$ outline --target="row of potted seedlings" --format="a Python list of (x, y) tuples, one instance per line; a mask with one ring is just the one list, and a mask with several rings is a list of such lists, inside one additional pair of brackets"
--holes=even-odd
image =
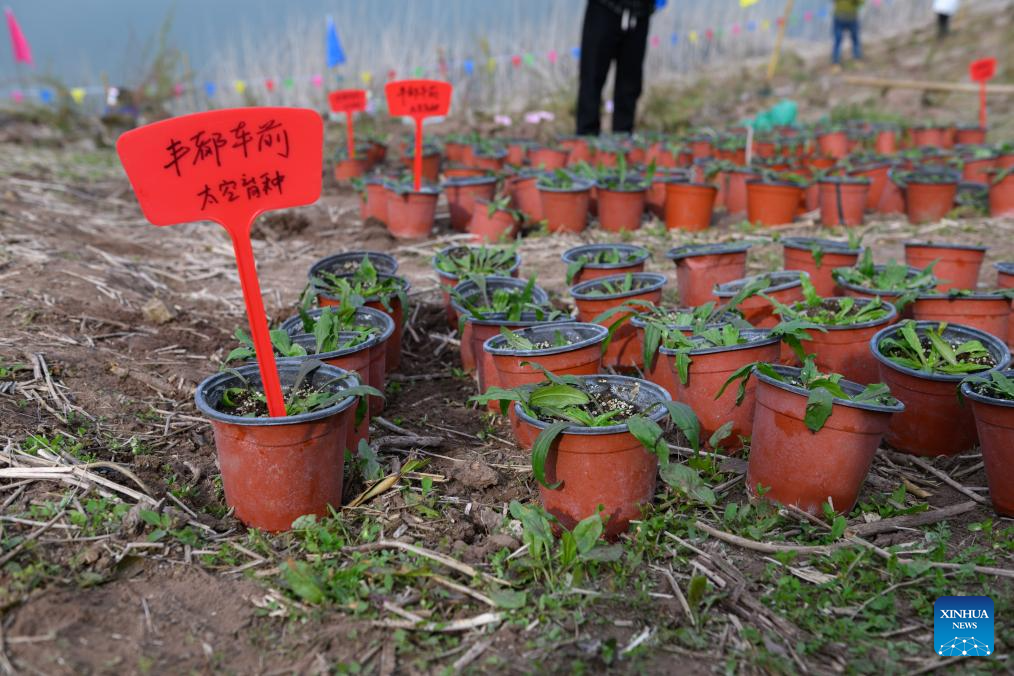
[(579, 232), (587, 227), (590, 216), (597, 216), (601, 228), (615, 232), (638, 228), (646, 211), (662, 218), (669, 229), (701, 230), (710, 226), (717, 209), (765, 226), (791, 223), (803, 212), (819, 210), (822, 224), (829, 226), (862, 224), (865, 212), (904, 213), (915, 223), (940, 220), (956, 206), (960, 190), (972, 194), (986, 190), (993, 216), (1014, 213), (1014, 147), (970, 144), (947, 149), (925, 144), (886, 153), (851, 144), (843, 155), (830, 140), (845, 132), (829, 130), (807, 136), (803, 130), (781, 130), (775, 140), (758, 135), (750, 163), (746, 160), (744, 132), (735, 132), (711, 138), (688, 137), (681, 144), (655, 135), (598, 139), (564, 138), (553, 144), (483, 139), (460, 139), (426, 147), (425, 185), (417, 192), (401, 172), (369, 175), (360, 183), (363, 215), (386, 223), (395, 237), (418, 239), (431, 234), (440, 194), (446, 197), (452, 229), (473, 234), (478, 243), (514, 238), (524, 226), (544, 223), (550, 231)]
[[(591, 246), (569, 251), (564, 257), (579, 322), (554, 307), (535, 281), (515, 278), (521, 261), (513, 249), (451, 246), (435, 256), (434, 266), (448, 292), (449, 320), (460, 326), (463, 366), (477, 370), (483, 402), (506, 401), (518, 443), (531, 449), (545, 505), (565, 525), (572, 525), (606, 504), (610, 534), (618, 533), (652, 494), (657, 463), (669, 479), (684, 471), (670, 465), (658, 421), (670, 417), (696, 448), (704, 435), (708, 446), (734, 451), (751, 437), (751, 484), (770, 487), (770, 497), (816, 509), (830, 497), (836, 509), (849, 510), (883, 432), (891, 445), (908, 452), (938, 454), (965, 451), (976, 442), (969, 409), (955, 409), (955, 388), (969, 373), (986, 377), (960, 384), (975, 413), (987, 469), (1003, 463), (1012, 427), (1001, 414), (1014, 405), (1003, 398), (1010, 354), (1002, 340), (971, 327), (928, 322), (893, 324), (899, 312), (882, 295), (823, 298), (802, 271), (744, 278), (746, 247), (741, 245), (680, 248), (670, 252), (684, 294), (694, 290), (694, 272), (679, 274), (686, 261), (733, 255), (743, 263), (705, 266), (695, 272), (710, 275), (721, 268), (738, 277), (710, 282), (714, 296), (685, 308), (665, 309), (660, 302), (666, 276), (643, 272), (648, 253), (630, 245)], [(368, 439), (369, 417), (381, 411), (385, 374), (398, 366), (409, 283), (397, 274), (397, 260), (376, 252), (354, 252), (326, 258), (312, 266), (303, 309), (272, 332), (290, 417), (268, 418), (256, 367), (242, 363), (253, 355), (245, 335), (228, 359), (241, 365), (207, 379), (197, 390), (198, 407), (213, 420), (227, 500), (245, 524), (280, 531), (303, 513), (322, 513), (341, 504), (344, 454)], [(865, 451), (845, 463), (855, 470), (842, 491), (819, 483), (819, 476), (762, 468), (765, 457), (786, 462), (785, 415), (815, 434), (842, 435), (846, 417), (868, 415), (879, 421), (863, 439)], [(880, 379), (859, 368), (863, 359), (838, 355), (839, 341), (827, 337), (845, 328), (868, 330), (884, 326), (868, 342)], [(998, 510), (1009, 509), (1014, 489), (990, 472), (990, 486)], [(620, 463), (628, 477), (604, 488), (596, 467), (607, 461)], [(599, 375), (607, 367), (642, 369), (645, 379)], [(797, 400), (778, 408), (764, 387), (791, 393)], [(626, 445), (619, 456), (587, 442), (601, 439)], [(925, 382), (942, 383), (939, 394), (927, 394)], [(866, 387), (878, 379), (888, 384), (897, 402), (884, 387)], [(854, 376), (820, 373), (855, 368)], [(821, 258), (817, 247), (809, 247), (810, 259)], [(732, 385), (756, 370), (756, 379)], [(757, 432), (760, 419), (774, 422)], [(760, 298), (770, 311), (751, 304)]]

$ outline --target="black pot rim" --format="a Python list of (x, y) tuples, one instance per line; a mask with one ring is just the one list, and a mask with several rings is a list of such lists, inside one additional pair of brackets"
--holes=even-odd
[(1006, 274), (1014, 274), (1014, 261), (1003, 261), (994, 263), (994, 268), (1000, 272)]
[(852, 254), (859, 255), (863, 251), (862, 247), (856, 248), (850, 248), (846, 242), (816, 237), (788, 237), (780, 240), (784, 247), (799, 250), (810, 251), (812, 243), (818, 243), (829, 252), (833, 253)]
[(588, 181), (581, 179), (574, 179), (572, 187), (566, 188), (558, 188), (541, 185), (537, 182), (536, 186), (538, 190), (543, 192), (564, 193), (580, 193), (590, 191), (595, 185), (592, 181)]
[(755, 179), (746, 181), (748, 187), (755, 185), (762, 185), (772, 187), (788, 187), (800, 190), (804, 189), (804, 186), (788, 181), (769, 180), (759, 179)]
[(615, 263), (597, 263), (593, 262), (585, 263), (583, 267), (591, 269), (614, 269), (628, 267), (645, 262), (651, 257), (651, 253), (647, 248), (636, 245), (618, 243), (614, 244), (603, 243), (582, 245), (568, 249), (561, 254), (561, 260), (567, 264), (577, 262), (577, 257), (587, 253), (593, 253), (606, 250), (617, 250), (631, 254), (637, 254), (638, 258), (632, 261)]
[(837, 184), (846, 185), (869, 185), (872, 181), (868, 177), (856, 176), (826, 176), (817, 180), (818, 185), (833, 185)]
[(728, 242), (726, 243), (702, 244), (690, 244), (678, 246), (666, 252), (666, 257), (674, 261), (678, 261), (686, 258), (709, 255), (742, 253), (748, 251), (754, 244), (747, 242)]
[(718, 187), (710, 183), (698, 182), (678, 177), (666, 177), (662, 182), (668, 185), (677, 185), (715, 191), (717, 192)]
[[(411, 282), (405, 277), (393, 274), (388, 274), (378, 273), (378, 279), (391, 278), (399, 280), (401, 284), (403, 292), (407, 294), (411, 288)], [(314, 291), (319, 295), (327, 299), (338, 300), (338, 297), (331, 295), (320, 289), (314, 287)], [(375, 295), (363, 298), (365, 302), (370, 302), (379, 301), (380, 295)], [(351, 275), (337, 275), (341, 277), (351, 277)], [(311, 285), (313, 284), (311, 276)]]
[[(868, 402), (856, 402), (833, 397), (833, 404), (874, 412), (890, 414), (904, 412), (905, 404), (895, 397), (897, 403), (893, 406)], [(805, 398), (809, 398), (809, 391), (795, 385), (778, 381), (766, 375), (755, 369), (753, 375), (764, 383), (801, 396)], [(864, 385), (843, 378), (838, 384), (847, 391), (852, 390), (857, 394), (865, 389)], [(774, 364), (769, 364), (773, 369), (783, 375), (798, 375), (801, 368)]]
[[(893, 324), (882, 329), (872, 336), (870, 340), (870, 350), (876, 360), (894, 370), (909, 376), (929, 381), (958, 383), (970, 374), (950, 374), (928, 373), (906, 367), (896, 363), (881, 353), (878, 346), (881, 340), (894, 332), (900, 330), (901, 324)], [(1010, 352), (1005, 342), (994, 336), (978, 329), (962, 324), (947, 323), (947, 329), (954, 329), (970, 338), (978, 339), (993, 356), (1001, 355), (996, 366), (974, 373), (979, 374), (987, 373), (994, 370), (1003, 370), (1009, 365), (1011, 358)], [(923, 327), (935, 327), (939, 325), (939, 321), (922, 320), (915, 322), (917, 332)]]
[(955, 243), (946, 243), (942, 242), (938, 243), (927, 241), (907, 241), (903, 243), (906, 250), (910, 247), (944, 249), (970, 250), (986, 252), (989, 247), (982, 245), (971, 245)]
[[(365, 342), (355, 346), (329, 352), (308, 354), (306, 357), (300, 357), (299, 359), (313, 358), (323, 361), (342, 357), (371, 348), (377, 344), (381, 338), (379, 334), (373, 334)], [(308, 338), (313, 338), (312, 334), (298, 334), (294, 336), (290, 336), (293, 342), (297, 342), (304, 341)], [(338, 332), (341, 334), (350, 332)]]
[[(377, 309), (364, 306), (357, 308), (357, 314), (362, 313), (373, 316), (380, 320), (384, 327), (379, 336), (381, 342), (386, 341), (393, 333), (396, 327), (393, 319), (386, 313)], [(303, 335), (311, 335), (301, 330), (302, 326), (300, 315), (295, 315), (282, 322), (279, 327), (292, 337)], [(313, 308), (307, 312), (312, 317), (319, 317), (325, 308)], [(289, 330), (286, 326), (299, 327), (300, 330), (294, 332)]]
[[(693, 349), (688, 352), (691, 356), (696, 355), (704, 355), (731, 352), (767, 346), (780, 342), (780, 337), (776, 336), (772, 336), (770, 330), (766, 329), (750, 329), (741, 331), (741, 335), (748, 334), (756, 336), (757, 340), (751, 340), (745, 343), (732, 346), (721, 346), (697, 349)], [(668, 355), (676, 355), (680, 350), (660, 346), (659, 352)], [(692, 336), (689, 340), (693, 340)]]
[[(290, 425), (312, 422), (323, 419), (344, 411), (355, 403), (356, 397), (347, 397), (322, 410), (290, 416), (253, 418), (229, 415), (216, 410), (209, 399), (209, 393), (211, 389), (232, 381), (240, 382), (234, 374), (226, 372), (220, 372), (208, 377), (198, 384), (195, 393), (195, 404), (201, 413), (213, 421), (242, 426), (258, 427)], [(317, 371), (333, 378), (344, 377), (351, 380), (350, 386), (360, 385), (360, 380), (354, 373), (324, 363)], [(276, 364), (280, 375), (288, 371), (296, 373), (305, 359), (277, 359)], [(236, 371), (245, 376), (260, 376), (259, 366), (256, 364), (240, 365)]]
[(717, 298), (730, 298), (734, 296), (738, 293), (739, 289), (730, 291), (723, 288), (737, 283), (740, 288), (757, 279), (765, 277), (769, 277), (773, 283), (776, 277), (785, 276), (794, 276), (794, 280), (774, 284), (760, 291), (766, 293), (771, 293), (789, 289), (799, 286), (801, 287), (803, 271), (785, 270), (748, 276), (737, 280), (733, 280), (715, 286), (712, 292)]
[[(896, 306), (892, 303), (881, 298), (882, 307), (888, 310), (888, 314), (880, 319), (872, 320), (856, 324), (844, 325), (834, 325), (818, 324), (829, 332), (834, 331), (858, 330), (871, 328), (885, 323), (889, 323), (899, 316)], [(823, 299), (828, 300), (848, 298), (861, 303), (866, 304), (871, 302), (875, 299), (870, 298), (839, 296), (833, 296)], [(805, 320), (817, 324), (813, 319), (806, 318)]]
[[(439, 277), (450, 280), (460, 280), (459, 276), (440, 270), (436, 263), (439, 256), (448, 254), (451, 250), (483, 248), (479, 246), (469, 245), (450, 245), (440, 250), (430, 259), (432, 267)], [(521, 258), (518, 252), (514, 250), (514, 263), (509, 269), (502, 271), (508, 276), (512, 273), (518, 270), (521, 264)]]
[[(491, 282), (497, 287), (523, 290), (530, 280), (526, 279), (504, 276), (492, 275), (485, 277), (488, 289)], [(536, 284), (533, 288), (533, 295), (532, 302), (541, 305), (548, 305), (549, 301), (548, 293)], [(463, 316), (470, 316), (469, 311), (456, 300), (452, 294), (451, 303), (454, 310)], [(454, 287), (458, 294), (463, 294), (460, 287), (470, 285), (478, 287), (473, 279), (466, 279), (458, 282)]]
[[(960, 387), (960, 391), (964, 397), (979, 403), (1007, 408), (1014, 408), (1014, 401), (994, 398), (977, 392), (972, 389), (972, 383), (967, 382), (963, 382)], [(1014, 370), (1009, 369), (1000, 372), (1009, 378), (1014, 378)], [(988, 371), (982, 373), (989, 373)]]
[(921, 294), (916, 297), (916, 301), (923, 300), (947, 300), (952, 302), (966, 300), (986, 301), (991, 300), (1001, 301), (1005, 303), (1011, 302), (1001, 294), (993, 292), (975, 292), (968, 295), (952, 296), (947, 293), (931, 293)]
[(570, 287), (569, 291), (572, 297), (578, 300), (611, 300), (635, 296), (660, 290), (668, 281), (664, 274), (646, 272), (628, 273), (636, 280), (645, 280), (650, 281), (649, 285), (640, 287), (629, 291), (591, 296), (586, 293), (588, 289), (612, 281), (623, 281), (627, 274), (613, 275), (585, 281)]
[(465, 187), (475, 185), (484, 185), (492, 183), (496, 183), (498, 179), (495, 175), (483, 175), (481, 176), (474, 176), (454, 177), (446, 178), (443, 182), (443, 187)]
[(331, 266), (350, 260), (358, 258), (360, 261), (368, 255), (371, 260), (381, 260), (386, 262), (390, 269), (390, 273), (378, 268), (378, 273), (395, 275), (399, 267), (399, 262), (393, 255), (382, 252), (365, 250), (353, 250), (330, 255), (318, 260), (311, 266), (308, 275), (311, 280), (315, 273), (322, 271), (332, 272)]
[[(843, 288), (849, 289), (875, 296), (887, 297), (891, 298), (900, 296), (914, 289), (896, 290), (884, 290), (867, 287), (854, 283), (838, 279), (837, 271), (847, 269), (846, 267), (835, 268), (832, 272), (832, 276), (837, 284)], [(909, 276), (913, 276), (923, 271), (908, 265)], [(934, 275), (932, 279), (924, 288), (928, 289), (934, 287), (936, 278)], [(883, 269), (887, 266), (877, 263), (874, 267), (877, 272)]]
[[(528, 351), (502, 347), (495, 347), (495, 343), (507, 340), (501, 335), (492, 336), (484, 342), (483, 350), (493, 355), (504, 356), (522, 357), (526, 356), (534, 358), (541, 356), (549, 356), (579, 350), (603, 342), (608, 334), (608, 328), (594, 323), (569, 321), (565, 322), (549, 322), (556, 329), (562, 330), (571, 329), (585, 330), (594, 334), (573, 344)], [(527, 328), (532, 328), (543, 324), (539, 323)], [(519, 329), (519, 333), (527, 329)]]
[[(646, 327), (647, 323), (644, 318), (644, 313), (637, 313), (630, 317), (630, 323), (638, 328), (642, 328)], [(692, 325), (665, 324), (667, 329), (672, 330), (684, 331), (693, 329)], [(710, 322), (705, 325), (705, 328), (716, 327), (729, 323), (729, 320), (723, 319), (716, 319), (716, 321)], [(691, 311), (695, 308), (683, 307), (685, 308), (671, 308), (677, 311)], [(735, 314), (728, 311), (721, 311), (718, 316), (719, 318), (723, 314)]]
[[(605, 374), (595, 374), (597, 375), (575, 376), (583, 380), (594, 379), (607, 381), (613, 383), (628, 383), (632, 386), (636, 381), (642, 389), (649, 390), (656, 394), (659, 401), (672, 401), (671, 395), (662, 387), (650, 381), (633, 377)], [(626, 423), (601, 427), (588, 427), (576, 425), (569, 426), (563, 430), (563, 434), (569, 434), (587, 436), (594, 436), (620, 433), (628, 431), (628, 427)], [(532, 425), (541, 431), (552, 424), (530, 416), (523, 411), (519, 403), (515, 402), (514, 409), (518, 418)], [(656, 410), (646, 417), (656, 422), (667, 416), (667, 409), (663, 406), (656, 406)]]

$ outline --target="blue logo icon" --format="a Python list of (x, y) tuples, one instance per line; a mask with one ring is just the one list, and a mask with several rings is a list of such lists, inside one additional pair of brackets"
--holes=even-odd
[(941, 656), (989, 656), (993, 654), (995, 642), (994, 625), (994, 603), (991, 598), (984, 596), (945, 596), (937, 599), (934, 604), (934, 651)]

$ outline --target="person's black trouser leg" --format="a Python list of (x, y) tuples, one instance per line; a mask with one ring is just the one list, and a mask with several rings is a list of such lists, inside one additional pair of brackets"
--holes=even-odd
[(949, 29), (949, 20), (950, 16), (942, 13), (937, 13), (938, 25), (938, 38), (942, 38), (948, 35)]
[(617, 63), (613, 101), (614, 105), (612, 128), (613, 132), (632, 132), (634, 128), (637, 101), (642, 91), (643, 75), (643, 66), (649, 29), (650, 15), (637, 20), (636, 25), (629, 27), (622, 34), (617, 55)]
[(578, 135), (598, 135), (601, 130), (600, 114), (602, 90), (606, 81), (611, 63), (615, 57), (623, 34), (621, 30), (621, 16), (594, 0), (589, 0), (584, 17), (579, 70), (579, 86), (576, 121)]

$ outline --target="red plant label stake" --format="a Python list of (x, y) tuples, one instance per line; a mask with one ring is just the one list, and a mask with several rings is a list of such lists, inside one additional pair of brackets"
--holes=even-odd
[(316, 110), (266, 107), (219, 110), (179, 117), (151, 124), (122, 134), (117, 142), (117, 151), (146, 218), (157, 227), (209, 219), (225, 227), (232, 240), (252, 336), (270, 416), (285, 417), (285, 408), (250, 241), (250, 227), (258, 215), (265, 211), (308, 204), (318, 200), (322, 186), (323, 120)]
[(387, 83), (385, 89), (389, 112), (393, 116), (412, 117), (415, 121), (414, 189), (418, 192), (421, 188), (423, 133), (423, 120), (427, 117), (446, 115), (449, 110), (452, 93), (451, 83), (434, 80), (401, 80)]
[(980, 84), (980, 128), (986, 129), (987, 123), (987, 97), (986, 82), (995, 75), (996, 62), (996, 58), (984, 58), (972, 62), (969, 67), (969, 74), (971, 79)]
[(342, 112), (346, 113), (347, 133), (347, 150), (349, 159), (355, 159), (355, 147), (353, 121), (354, 112), (360, 112), (366, 110), (366, 91), (361, 89), (335, 90), (329, 94), (329, 102), (332, 112)]

